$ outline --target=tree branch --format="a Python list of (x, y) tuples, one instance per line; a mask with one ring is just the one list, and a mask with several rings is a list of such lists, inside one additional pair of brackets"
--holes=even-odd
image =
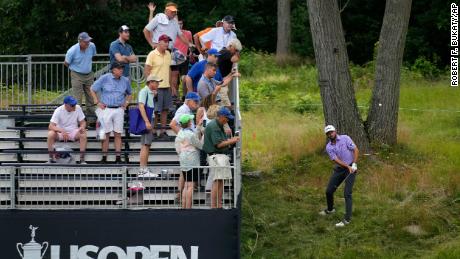
[(350, 1), (351, 0), (347, 0), (347, 1), (343, 7), (341, 8), (339, 12), (342, 13), (345, 9)]

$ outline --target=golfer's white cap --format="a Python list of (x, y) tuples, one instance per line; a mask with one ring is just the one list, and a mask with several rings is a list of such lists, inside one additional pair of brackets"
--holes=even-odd
[(327, 125), (324, 129), (324, 131), (326, 134), (331, 131), (336, 131), (335, 127), (331, 125)]

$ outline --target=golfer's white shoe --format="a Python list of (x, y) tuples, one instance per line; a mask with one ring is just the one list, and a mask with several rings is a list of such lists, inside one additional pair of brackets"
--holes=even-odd
[(350, 224), (350, 221), (348, 221), (344, 219), (345, 220), (343, 220), (340, 222), (336, 224), (334, 225), (339, 228), (344, 227), (349, 224)]
[(318, 213), (322, 216), (324, 216), (335, 213), (335, 209), (333, 209), (330, 211), (326, 209), (323, 210)]

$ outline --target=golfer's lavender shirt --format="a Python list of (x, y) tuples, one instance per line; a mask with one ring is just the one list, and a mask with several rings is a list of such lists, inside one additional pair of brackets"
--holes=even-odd
[(329, 141), (329, 142), (326, 147), (326, 150), (331, 160), (335, 160), (337, 158), (349, 165), (353, 162), (354, 156), (354, 150), (356, 147), (352, 140), (349, 136), (345, 135), (339, 135), (337, 134), (336, 142), (337, 143), (333, 144)]

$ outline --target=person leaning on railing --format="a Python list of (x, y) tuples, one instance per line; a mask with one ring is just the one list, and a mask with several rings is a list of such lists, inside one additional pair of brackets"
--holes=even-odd
[(207, 161), (210, 167), (210, 174), (213, 178), (213, 183), (211, 193), (211, 208), (222, 208), (222, 203), (224, 180), (228, 180), (232, 179), (232, 174), (230, 166), (230, 159), (228, 155), (231, 146), (239, 142), (240, 138), (236, 137), (228, 138), (228, 137), (224, 130), (224, 126), (229, 120), (233, 120), (235, 118), (228, 109), (222, 106), (217, 113), (217, 118), (208, 123), (205, 130), (203, 149), (208, 155)]

